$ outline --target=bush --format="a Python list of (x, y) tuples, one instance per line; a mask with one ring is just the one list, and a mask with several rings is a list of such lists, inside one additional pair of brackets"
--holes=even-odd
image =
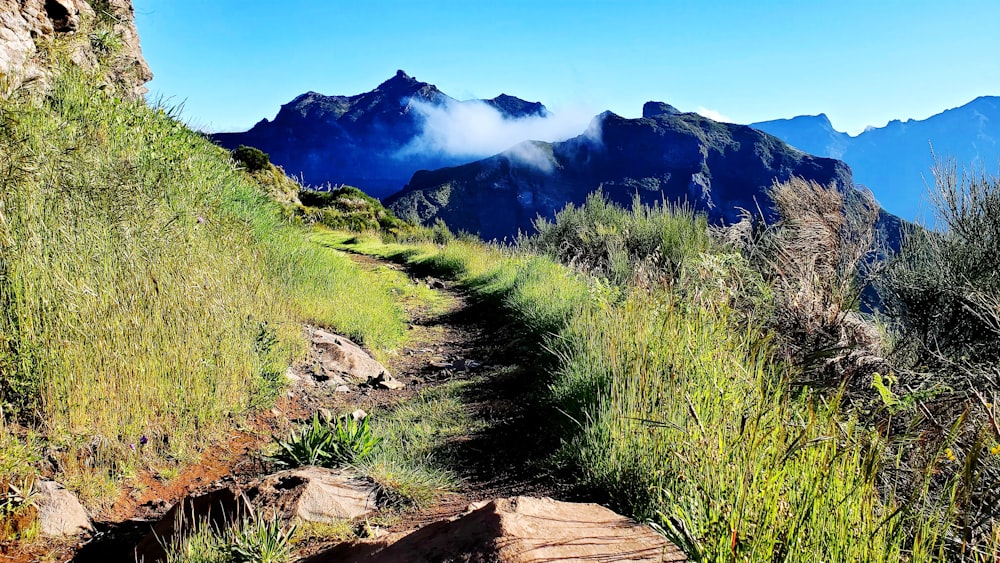
[(297, 467), (311, 465), (333, 468), (349, 465), (366, 458), (383, 439), (372, 435), (367, 417), (358, 422), (350, 413), (334, 421), (320, 421), (319, 415), (315, 414), (311, 423), (297, 432), (293, 431), (288, 440), (275, 440), (280, 451), (270, 459), (281, 465), (289, 467)]
[(822, 186), (815, 182), (795, 177), (785, 182), (775, 183), (768, 193), (779, 219), (773, 225), (747, 215), (743, 221), (719, 231), (721, 237), (736, 245), (772, 287), (773, 303), (770, 324), (780, 339), (783, 355), (806, 372), (812, 383), (837, 384), (883, 365), (881, 357), (881, 337), (875, 327), (857, 312), (863, 283), (859, 279), (859, 269), (872, 247), (878, 207), (870, 193), (857, 191), (846, 194), (833, 186)]
[(232, 156), (235, 161), (243, 165), (248, 172), (257, 172), (268, 168), (270, 164), (269, 155), (254, 147), (241, 145), (232, 152)]
[(620, 285), (633, 281), (637, 271), (647, 270), (673, 279), (678, 276), (683, 265), (711, 247), (706, 216), (696, 213), (689, 207), (664, 204), (648, 206), (641, 203), (638, 196), (634, 199), (632, 209), (628, 210), (608, 201), (601, 191), (590, 194), (583, 206), (568, 205), (556, 215), (554, 222), (540, 217), (535, 223), (538, 235), (518, 241), (527, 250), (544, 254)]

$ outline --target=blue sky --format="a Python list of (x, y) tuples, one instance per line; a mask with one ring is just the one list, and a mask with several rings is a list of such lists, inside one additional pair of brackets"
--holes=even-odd
[(889, 119), (925, 118), (983, 95), (1000, 95), (1000, 4), (997, 0), (741, 1), (535, 1), (255, 0), (133, 0), (144, 53), (154, 73), (150, 94), (184, 104), (184, 116), (193, 126), (212, 131), (247, 129), (262, 117), (273, 118), (280, 105), (307, 91), (349, 95), (368, 91), (401, 69), (457, 98), (492, 97), (502, 92), (545, 104), (551, 109), (611, 110), (627, 117), (638, 116), (645, 100), (665, 101), (683, 110), (719, 114), (739, 123), (825, 112), (836, 128), (856, 133), (868, 125), (884, 125)]

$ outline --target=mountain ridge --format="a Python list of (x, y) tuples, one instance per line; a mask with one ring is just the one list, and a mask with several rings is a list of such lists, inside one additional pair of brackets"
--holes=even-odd
[(454, 229), (468, 230), (489, 239), (499, 239), (532, 229), (532, 222), (537, 216), (550, 217), (568, 203), (581, 204), (587, 195), (599, 189), (613, 202), (628, 206), (636, 193), (645, 204), (661, 200), (686, 201), (715, 221), (737, 221), (742, 209), (755, 209), (764, 205), (763, 195), (775, 180), (786, 180), (794, 175), (826, 184), (833, 183), (845, 191), (853, 186), (850, 168), (840, 161), (813, 156), (791, 148), (775, 137), (742, 125), (720, 123), (694, 113), (673, 113), (656, 104), (648, 113), (655, 116), (631, 119), (606, 111), (594, 119), (588, 132), (566, 141), (551, 143), (530, 140), (491, 157), (453, 167), (415, 173), (406, 187), (386, 200), (386, 205), (400, 216), (427, 223), (441, 218)]
[(243, 144), (254, 146), (268, 153), (273, 161), (294, 176), (301, 177), (307, 185), (349, 184), (364, 188), (371, 196), (383, 197), (399, 190), (416, 170), (459, 164), (464, 159), (436, 153), (424, 153), (402, 150), (420, 136), (422, 123), (415, 104), (443, 107), (449, 104), (483, 104), (494, 109), (505, 119), (547, 116), (549, 111), (539, 102), (530, 102), (504, 93), (491, 99), (459, 101), (445, 94), (433, 84), (420, 81), (400, 69), (395, 74), (371, 91), (349, 96), (320, 94), (312, 91), (301, 94), (282, 106), (272, 120), (262, 119), (246, 132), (218, 133), (210, 135), (215, 142), (231, 149)]
[(935, 157), (952, 158), (962, 166), (995, 166), (1000, 160), (1000, 96), (980, 96), (965, 104), (948, 109), (924, 119), (891, 120), (884, 127), (871, 127), (853, 136), (835, 129), (824, 114), (756, 122), (749, 126), (774, 135), (805, 152), (845, 160), (851, 167), (856, 181), (871, 188), (888, 210), (910, 220), (918, 218), (927, 208), (924, 201)]

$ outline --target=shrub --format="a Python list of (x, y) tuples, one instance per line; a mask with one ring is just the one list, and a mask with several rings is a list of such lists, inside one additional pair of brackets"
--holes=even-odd
[(518, 241), (527, 250), (544, 254), (598, 276), (604, 277), (617, 284), (623, 285), (633, 280), (637, 270), (651, 270), (672, 279), (678, 276), (683, 265), (711, 247), (706, 217), (685, 206), (674, 206), (669, 204), (643, 205), (636, 195), (631, 211), (607, 201), (602, 191), (590, 194), (583, 206), (568, 205), (556, 215), (554, 222), (540, 217), (535, 223), (538, 235)]
[(235, 161), (243, 165), (248, 172), (257, 172), (266, 169), (270, 164), (269, 155), (254, 147), (241, 145), (232, 152), (232, 156)]
[(293, 431), (288, 440), (274, 439), (280, 451), (270, 458), (281, 466), (294, 467), (310, 465), (335, 468), (351, 464), (366, 458), (383, 439), (374, 436), (370, 430), (368, 416), (359, 421), (349, 414), (332, 421), (321, 421), (317, 412), (311, 423), (297, 431)]
[(859, 279), (859, 268), (872, 248), (878, 207), (870, 193), (857, 191), (845, 194), (833, 185), (822, 186), (815, 182), (795, 177), (785, 182), (776, 182), (768, 192), (779, 218), (773, 225), (748, 215), (740, 222), (718, 232), (725, 239), (741, 248), (744, 254), (772, 287), (773, 301), (771, 327), (780, 338), (784, 356), (803, 369), (814, 383), (837, 383), (882, 365), (880, 335), (873, 325), (857, 313), (863, 283)]

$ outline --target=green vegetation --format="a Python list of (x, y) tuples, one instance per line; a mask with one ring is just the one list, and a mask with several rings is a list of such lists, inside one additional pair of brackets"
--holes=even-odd
[(310, 465), (332, 468), (337, 468), (363, 461), (381, 441), (381, 437), (373, 436), (369, 426), (368, 416), (359, 421), (349, 414), (333, 420), (325, 420), (321, 422), (317, 412), (311, 423), (292, 433), (287, 440), (275, 439), (279, 452), (270, 458), (280, 465), (287, 467), (298, 467)]
[(259, 515), (243, 518), (238, 524), (224, 531), (219, 531), (208, 523), (199, 524), (185, 536), (173, 538), (167, 545), (167, 563), (286, 563), (292, 560), (292, 539), (296, 532), (296, 526), (286, 526), (277, 518), (266, 518)]
[(301, 189), (298, 195), (302, 205), (296, 205), (291, 208), (293, 215), (307, 224), (318, 224), (334, 229), (357, 231), (373, 230), (396, 234), (402, 234), (415, 228), (411, 225), (398, 219), (389, 211), (384, 208), (378, 200), (353, 187), (342, 186), (326, 190)]
[(311, 242), (305, 230), (290, 223), (252, 177), (232, 168), (228, 153), (183, 126), (169, 110), (118, 98), (101, 91), (98, 78), (68, 67), (56, 79), (46, 98), (11, 98), (0, 103), (0, 251), (0, 466), (28, 474), (43, 450), (56, 461), (57, 477), (97, 509), (115, 501), (116, 485), (145, 469), (165, 471), (198, 458), (200, 452), (224, 439), (227, 429), (253, 409), (267, 406), (284, 384), (282, 374), (291, 360), (305, 352), (302, 323), (334, 327), (382, 357), (405, 338), (405, 316), (390, 287), (343, 256)]
[(671, 207), (619, 209), (595, 194), (582, 208), (568, 208), (515, 248), (453, 240), (446, 244), (382, 242), (380, 235), (324, 235), (327, 244), (409, 263), (412, 267), (452, 277), (504, 309), (558, 356), (558, 371), (547, 378), (552, 400), (568, 417), (551, 428), (564, 432), (566, 443), (559, 456), (587, 484), (609, 495), (616, 507), (659, 528), (694, 560), (787, 561), (934, 561), (958, 557), (991, 562), (1000, 544), (994, 500), (1000, 439), (990, 409), (995, 409), (996, 391), (943, 402), (925, 391), (944, 375), (924, 373), (925, 382), (901, 386), (907, 365), (886, 352), (881, 333), (900, 334), (856, 312), (857, 270), (871, 236), (872, 207), (862, 198), (848, 202), (828, 188), (793, 180), (772, 190), (782, 219), (771, 226), (748, 221), (710, 235), (702, 218)]
[(270, 164), (269, 155), (257, 148), (244, 145), (241, 145), (232, 151), (232, 156), (235, 161), (243, 166), (250, 173), (261, 171), (267, 169)]

